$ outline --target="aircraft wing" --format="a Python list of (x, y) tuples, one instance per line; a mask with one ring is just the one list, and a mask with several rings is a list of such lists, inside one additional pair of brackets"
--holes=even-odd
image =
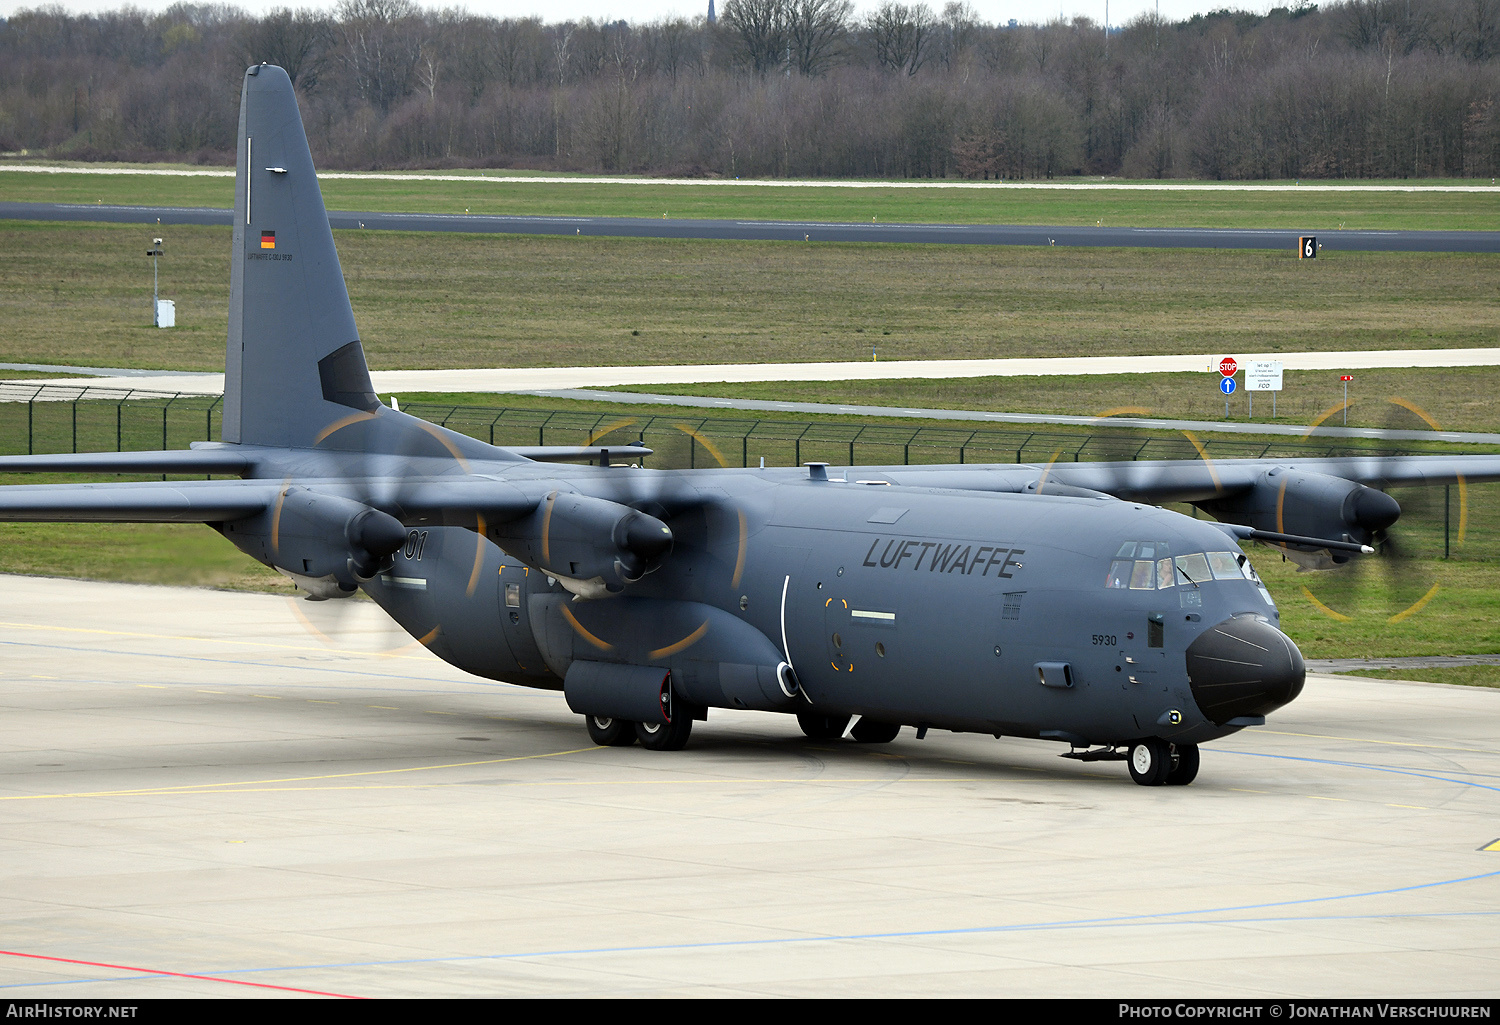
[(1150, 502), (1199, 501), (1246, 492), (1260, 485), (1267, 472), (1276, 468), (1337, 478), (1383, 490), (1392, 487), (1437, 486), (1462, 482), (1480, 483), (1500, 480), (1500, 456), (1354, 456), (1305, 459), (1270, 459), (1207, 461), (1164, 461), (1082, 464), (1058, 464), (1052, 471), (1059, 482), (1112, 494), (1125, 499)]
[(240, 520), (274, 507), (283, 493), (304, 492), (387, 507), (404, 523), (473, 526), (480, 515), (490, 523), (504, 523), (532, 512), (543, 498), (542, 486), (526, 491), (506, 482), (480, 477), (453, 481), (436, 480), (398, 485), (391, 493), (374, 481), (371, 496), (360, 496), (361, 483), (325, 481), (298, 485), (275, 480), (151, 482), (16, 485), (0, 488), (0, 521), (25, 522), (57, 521), (210, 523)]
[(1152, 504), (1190, 502), (1222, 522), (1251, 528), (1246, 536), (1312, 551), (1318, 548), (1361, 550), (1377, 541), (1402, 514), (1398, 501), (1383, 492), (1390, 488), (1491, 482), (1500, 480), (1500, 455), (1468, 456), (1356, 456), (1295, 459), (1136, 461), (1015, 466), (889, 468), (881, 475), (897, 484), (980, 491), (1051, 494), (1064, 497), (1108, 498)]
[(255, 515), (274, 503), (282, 485), (278, 482), (195, 482), (167, 482), (36, 485), (19, 485), (0, 488), (0, 521), (43, 522), (169, 522), (202, 523), (231, 521)]
[(1500, 481), (1500, 455), (1471, 456), (1357, 456), (1302, 459), (1168, 460), (972, 466), (950, 465), (886, 467), (883, 475), (900, 484), (963, 490), (1018, 492), (1040, 489), (1058, 492), (1071, 488), (1098, 492), (1126, 500), (1151, 503), (1200, 502), (1242, 494), (1261, 486), (1268, 472), (1278, 468), (1339, 479), (1380, 489)]
[(126, 473), (175, 474), (240, 474), (250, 469), (251, 461), (243, 454), (223, 449), (201, 450), (135, 451), (91, 453), (70, 453), (15, 456), (0, 456), (0, 472)]

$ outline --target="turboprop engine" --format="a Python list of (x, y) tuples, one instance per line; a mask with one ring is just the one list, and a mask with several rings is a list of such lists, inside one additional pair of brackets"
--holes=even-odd
[[(1218, 518), (1275, 533), (1368, 544), (1380, 533), (1394, 524), (1402, 512), (1399, 504), (1384, 492), (1347, 479), (1278, 465), (1263, 472), (1250, 489), (1227, 497), (1196, 503)], [(1334, 562), (1342, 563), (1351, 556), (1337, 551), (1331, 555)], [(1287, 553), (1295, 558), (1299, 550), (1292, 546)]]
[(618, 592), (657, 567), (671, 550), (674, 538), (671, 528), (660, 519), (623, 504), (576, 493), (551, 491), (529, 515), (494, 528), (491, 535), (501, 547), (527, 564), (561, 581), (570, 591), (587, 599)]
[(352, 596), (359, 584), (390, 567), (392, 557), (407, 539), (407, 528), (393, 516), (352, 499), (294, 486), (284, 489), (272, 507), (254, 518), (224, 525), (223, 532), (236, 546), (292, 578), (298, 585), (318, 599)]

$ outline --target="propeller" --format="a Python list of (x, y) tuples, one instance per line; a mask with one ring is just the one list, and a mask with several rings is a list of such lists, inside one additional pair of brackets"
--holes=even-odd
[[(698, 580), (698, 585), (713, 590), (724, 588), (733, 594), (739, 590), (746, 567), (750, 521), (745, 504), (719, 488), (704, 492), (678, 473), (627, 467), (609, 467), (571, 480), (576, 492), (553, 492), (535, 515), (543, 519), (542, 537), (551, 573), (572, 569), (573, 553), (583, 553), (577, 572), (597, 571), (605, 585), (582, 589), (578, 581), (559, 578), (576, 596), (571, 608), (564, 607), (564, 619), (588, 645), (616, 648), (628, 640), (611, 632), (607, 598), (629, 592), (629, 586), (667, 563), (675, 552), (708, 553), (718, 558), (697, 563), (723, 567)], [(685, 620), (649, 654), (653, 658), (665, 658), (712, 640), (715, 629), (708, 618)], [(712, 440), (688, 424), (674, 425), (693, 444), (699, 445), (720, 468), (729, 464)], [(799, 691), (794, 677), (784, 663), (778, 671), (782, 693), (790, 698)], [(622, 420), (608, 426), (605, 433), (626, 429), (636, 421)], [(727, 636), (720, 643), (734, 643)]]
[[(1438, 423), (1424, 410), (1404, 399), (1393, 397), (1384, 401), (1380, 438), (1368, 456), (1372, 464), (1366, 474), (1374, 486), (1358, 488), (1347, 496), (1340, 512), (1364, 537), (1355, 538), (1375, 548), (1375, 555), (1322, 563), (1298, 559), (1306, 568), (1329, 569), (1301, 587), (1305, 595), (1325, 616), (1344, 621), (1374, 614), (1394, 624), (1420, 612), (1438, 595), (1441, 586), (1431, 562), (1443, 553), (1444, 495), (1431, 487), (1392, 488), (1388, 482), (1397, 478), (1402, 456), (1395, 432), (1440, 431)], [(1463, 517), (1467, 489), (1460, 487), (1460, 521)], [(1316, 421), (1314, 427), (1345, 407), (1339, 406)]]
[(286, 602), (289, 614), (309, 636), (314, 638), (322, 645), (335, 651), (380, 655), (392, 655), (414, 647), (418, 642), (411, 636), (374, 601), (356, 597), (352, 600), (334, 601), (309, 601), (287, 595)]
[[(1145, 458), (1153, 441), (1160, 440), (1160, 432), (1148, 432), (1118, 423), (1115, 418), (1152, 416), (1154, 411), (1141, 407), (1118, 407), (1101, 412), (1094, 419), (1095, 432), (1073, 453), (1054, 452), (1039, 480), (1026, 484), (1025, 492), (1086, 497), (1110, 496), (1128, 500), (1160, 501), (1160, 493), (1182, 492), (1179, 501), (1211, 499), (1219, 490), (1219, 476), (1204, 446), (1192, 432), (1180, 431), (1190, 450), (1207, 471), (1206, 475), (1180, 459)], [(1073, 469), (1074, 461), (1095, 464), (1085, 468)]]

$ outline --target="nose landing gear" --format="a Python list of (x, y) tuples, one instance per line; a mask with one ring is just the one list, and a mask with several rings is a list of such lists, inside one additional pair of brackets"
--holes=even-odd
[(1175, 744), (1156, 738), (1148, 738), (1132, 744), (1129, 751), (1128, 764), (1131, 777), (1138, 784), (1145, 786), (1172, 785), (1188, 785), (1197, 775), (1200, 763), (1199, 750), (1197, 744)]

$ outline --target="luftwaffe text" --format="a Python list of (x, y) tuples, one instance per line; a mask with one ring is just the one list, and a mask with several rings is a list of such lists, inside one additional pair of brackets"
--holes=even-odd
[(1022, 565), (1015, 557), (1025, 554), (1025, 550), (990, 546), (977, 546), (960, 542), (948, 543), (895, 538), (891, 539), (876, 538), (865, 557), (863, 565), (871, 568), (923, 570), (934, 573), (957, 573), (968, 575), (982, 569), (981, 576), (987, 576), (993, 568), (999, 578), (1011, 578), (1015, 575), (1007, 570), (1020, 569)]

